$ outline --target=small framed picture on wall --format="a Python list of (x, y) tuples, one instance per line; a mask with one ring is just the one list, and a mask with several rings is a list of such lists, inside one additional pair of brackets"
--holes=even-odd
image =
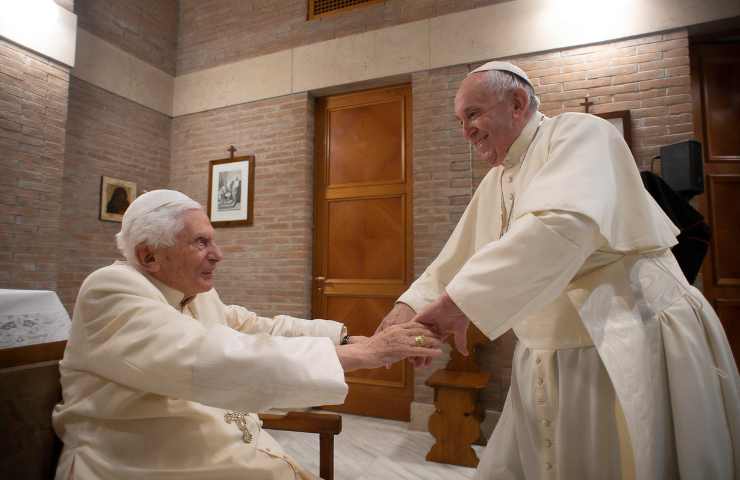
[(622, 111), (615, 111), (596, 114), (598, 116), (605, 119), (614, 125), (622, 134), (627, 145), (631, 149), (631, 116), (629, 110), (624, 110)]
[(101, 177), (100, 200), (100, 210), (99, 219), (106, 221), (121, 222), (124, 213), (130, 204), (137, 197), (137, 188), (136, 183), (124, 180), (103, 176)]
[(224, 227), (252, 225), (253, 221), (254, 183), (255, 157), (250, 155), (218, 160), (209, 161), (208, 215), (213, 227)]

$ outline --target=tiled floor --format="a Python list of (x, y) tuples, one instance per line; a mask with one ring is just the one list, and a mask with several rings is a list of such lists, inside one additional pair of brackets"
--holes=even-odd
[[(335, 438), (335, 480), (459, 480), (473, 478), (474, 469), (425, 461), (425, 456), (435, 441), (430, 434), (425, 432), (408, 431), (408, 423), (343, 414), (343, 432)], [(287, 452), (309, 471), (318, 473), (318, 435), (279, 431), (268, 431), (284, 447)], [(482, 447), (474, 447), (480, 456)]]

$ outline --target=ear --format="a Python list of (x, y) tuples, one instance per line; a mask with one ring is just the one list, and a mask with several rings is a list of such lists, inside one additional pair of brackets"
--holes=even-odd
[(145, 244), (140, 244), (135, 247), (135, 254), (139, 263), (144, 270), (149, 273), (157, 273), (160, 269), (160, 265), (157, 257), (151, 247)]
[(512, 97), (514, 117), (521, 117), (525, 117), (529, 107), (529, 96), (524, 88), (515, 88), (511, 93)]

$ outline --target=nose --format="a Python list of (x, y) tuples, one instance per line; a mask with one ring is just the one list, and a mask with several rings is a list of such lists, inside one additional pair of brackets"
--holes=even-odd
[(219, 262), (223, 259), (223, 255), (222, 251), (218, 245), (214, 242), (211, 243), (211, 250), (209, 253), (209, 260), (214, 264)]
[(464, 137), (467, 141), (471, 141), (472, 138), (474, 134), (477, 130), (473, 125), (472, 127), (471, 122), (470, 122), (466, 120), (461, 121), (462, 132)]

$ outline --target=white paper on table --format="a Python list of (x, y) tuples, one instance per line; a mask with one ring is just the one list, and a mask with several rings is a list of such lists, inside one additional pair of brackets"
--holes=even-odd
[(44, 290), (22, 290), (0, 289), (0, 348), (7, 348), (59, 341), (67, 339), (71, 322), (68, 314), (55, 292)]

